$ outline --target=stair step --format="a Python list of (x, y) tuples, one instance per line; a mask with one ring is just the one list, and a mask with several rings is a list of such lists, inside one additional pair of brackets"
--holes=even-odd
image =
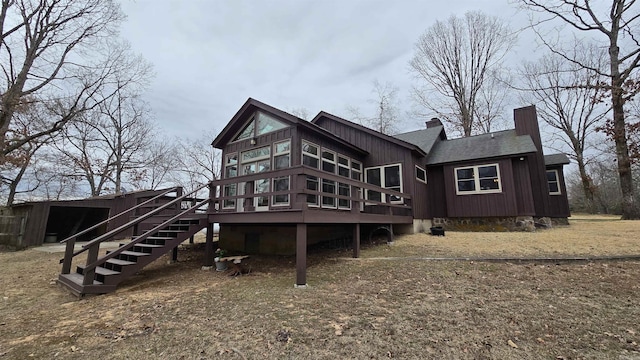
[(131, 251), (123, 251), (119, 254), (123, 255), (140, 257), (144, 256), (148, 256), (151, 254), (147, 253)]
[[(83, 280), (84, 278), (82, 274), (76, 273), (70, 273), (68, 274), (62, 274), (58, 277), (69, 279), (68, 280), (78, 285), (82, 285)], [(103, 283), (96, 280), (94, 280), (92, 285), (102, 285)]]
[[(99, 266), (98, 265), (95, 269), (95, 273), (99, 275), (104, 275), (104, 276), (121, 274), (120, 273), (120, 272), (109, 269)], [(78, 272), (79, 274), (83, 274), (84, 273), (84, 269), (86, 265), (77, 265)]]
[(165, 246), (161, 245), (153, 244), (142, 243), (138, 243), (134, 245), (134, 247), (136, 246), (148, 248), (161, 248)]
[(105, 261), (108, 263), (121, 266), (133, 265), (137, 263), (135, 262), (133, 262), (119, 259), (115, 258), (112, 258)]

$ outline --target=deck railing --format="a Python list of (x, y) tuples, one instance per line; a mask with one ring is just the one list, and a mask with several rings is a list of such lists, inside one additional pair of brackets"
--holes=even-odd
[[(254, 212), (253, 199), (259, 197), (269, 197), (269, 211), (280, 211), (305, 210), (311, 208), (369, 213), (397, 214), (407, 216), (413, 215), (411, 194), (399, 192), (327, 172), (303, 165), (285, 169), (258, 173), (219, 180), (212, 181), (211, 199), (215, 206), (210, 207), (209, 213)], [(249, 193), (224, 196), (224, 185), (236, 184), (236, 192), (240, 184), (252, 183), (263, 179), (269, 179), (270, 185), (270, 191), (257, 193)], [(273, 178), (289, 177), (289, 190), (279, 191), (273, 191)], [(289, 195), (289, 201), (287, 205), (273, 205), (272, 202), (275, 195)], [(334, 183), (335, 193), (322, 192), (322, 180), (327, 180)], [(318, 179), (318, 190), (307, 189), (307, 179), (310, 176)], [(383, 201), (367, 199), (365, 195), (368, 191), (379, 192)], [(342, 195), (338, 193), (339, 184), (349, 185), (349, 195)], [(329, 197), (334, 199), (335, 206), (323, 206), (321, 197)], [(317, 205), (307, 203), (307, 195), (317, 196), (318, 200)], [(340, 208), (338, 204), (340, 199), (349, 201), (349, 207)], [(225, 201), (231, 201), (235, 204), (233, 208), (224, 208)], [(238, 202), (245, 204), (242, 211), (238, 211)], [(395, 202), (392, 198), (401, 199)]]

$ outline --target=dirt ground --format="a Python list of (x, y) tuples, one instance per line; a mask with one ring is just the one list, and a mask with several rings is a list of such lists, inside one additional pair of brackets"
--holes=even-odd
[(78, 300), (55, 284), (61, 255), (31, 250), (0, 253), (0, 359), (127, 359), (150, 358), (173, 359), (387, 359), (640, 359), (640, 261), (534, 262), (425, 261), (406, 258), (458, 256), (558, 256), (640, 255), (640, 222), (620, 221), (610, 217), (574, 216), (570, 226), (531, 233), (468, 233), (448, 232), (444, 238), (420, 235), (397, 237), (394, 245), (364, 245), (361, 260), (341, 260), (350, 256), (351, 250), (324, 250), (310, 254), (308, 264), (308, 289), (294, 289), (295, 257), (252, 256), (249, 262), (251, 274), (235, 277), (202, 269), (203, 244), (184, 245), (179, 254), (179, 262), (169, 265), (163, 257), (120, 286), (117, 292)]

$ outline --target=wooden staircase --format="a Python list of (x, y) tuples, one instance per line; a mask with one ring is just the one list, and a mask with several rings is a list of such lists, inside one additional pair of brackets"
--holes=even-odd
[[(136, 206), (76, 234), (62, 241), (67, 245), (64, 259), (60, 261), (63, 265), (61, 273), (58, 278), (58, 283), (80, 297), (86, 294), (101, 294), (115, 291), (117, 285), (139, 271), (145, 266), (174, 249), (180, 244), (208, 225), (208, 214), (202, 209), (208, 205), (209, 199), (196, 201), (187, 197), (205, 187), (203, 186), (189, 194), (181, 195), (181, 188), (173, 188)], [(80, 250), (74, 251), (75, 238), (113, 219), (128, 214), (137, 214), (126, 224), (94, 239), (83, 246)], [(144, 229), (140, 235), (134, 235), (131, 241), (99, 257), (100, 244), (111, 239), (116, 235), (131, 229), (137, 234), (139, 228)], [(76, 264), (76, 272), (70, 272), (74, 258), (87, 251), (87, 260), (82, 264)], [(176, 192), (176, 197), (168, 197), (169, 192)], [(190, 204), (184, 200), (189, 198)]]

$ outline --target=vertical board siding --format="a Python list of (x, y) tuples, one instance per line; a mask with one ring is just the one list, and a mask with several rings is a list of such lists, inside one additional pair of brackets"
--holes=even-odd
[(558, 178), (561, 194), (555, 195), (549, 195), (550, 209), (546, 216), (553, 217), (558, 217), (562, 218), (571, 216), (569, 207), (566, 186), (563, 171), (563, 167), (561, 166), (548, 167), (549, 170), (558, 170)]
[[(515, 191), (513, 172), (510, 159), (501, 159), (499, 160), (488, 160), (476, 163), (468, 163), (456, 165), (448, 165), (444, 166), (445, 189), (447, 200), (447, 213), (448, 217), (490, 217), (517, 216), (518, 212)], [(490, 164), (498, 162), (500, 170), (500, 176), (502, 192), (498, 193), (460, 195), (456, 195), (456, 185), (454, 171), (455, 167), (477, 165)]]
[(445, 189), (446, 185), (443, 166), (435, 166), (427, 168), (427, 185), (428, 183), (427, 199), (429, 211), (428, 217), (433, 218), (439, 217), (443, 218), (448, 216), (447, 211), (447, 198)]
[(530, 179), (529, 166), (524, 156), (522, 161), (520, 158), (513, 158), (512, 162), (514, 178), (515, 192), (517, 204), (517, 212), (519, 216), (531, 216), (535, 215), (535, 210), (533, 196)]

